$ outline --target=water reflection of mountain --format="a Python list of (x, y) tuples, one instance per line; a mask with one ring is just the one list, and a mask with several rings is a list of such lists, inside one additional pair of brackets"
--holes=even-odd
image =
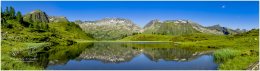
[(140, 52), (135, 49), (127, 47), (124, 47), (123, 44), (119, 43), (96, 43), (93, 45), (94, 46), (88, 49), (84, 49), (86, 50), (82, 52), (77, 59), (78, 60), (86, 59), (91, 60), (99, 60), (105, 63), (116, 63), (129, 61), (133, 58), (140, 53)]
[(37, 59), (27, 63), (30, 64), (38, 66), (45, 68), (49, 65), (66, 65), (66, 63), (70, 60), (75, 60), (79, 61), (84, 60), (96, 60), (100, 61), (104, 63), (115, 63), (128, 62), (139, 55), (140, 54), (144, 54), (149, 60), (154, 61), (158, 61), (162, 59), (166, 61), (187, 61), (195, 59), (201, 55), (209, 53), (210, 52), (199, 52), (192, 50), (188, 50), (174, 47), (172, 43), (163, 44), (161, 43), (154, 43), (150, 44), (142, 43), (141, 44), (135, 43), (116, 43), (112, 42), (108, 43), (108, 42), (103, 43), (99, 42), (100, 43), (92, 43), (76, 44), (69, 46), (57, 46), (47, 47), (47, 49), (37, 49), (38, 52), (34, 53), (31, 55), (24, 54), (18, 57), (27, 58), (35, 58)]
[(156, 49), (150, 49), (146, 48), (148, 49), (144, 49), (144, 53), (147, 57), (153, 61), (158, 61), (159, 59), (168, 60), (186, 60), (190, 58), (191, 57), (192, 57), (193, 52), (191, 51), (183, 50), (185, 49), (172, 48)]
[(183, 49), (177, 48), (164, 48), (160, 49), (146, 48), (147, 49), (143, 49), (143, 52), (146, 56), (147, 57), (151, 60), (154, 61), (159, 61), (161, 59), (168, 61), (173, 61), (171, 60), (178, 61), (189, 61), (195, 59), (200, 56), (206, 54), (210, 53), (209, 51), (201, 52), (191, 51)]
[[(137, 44), (136, 46), (136, 43), (94, 43), (93, 47), (86, 49), (75, 59), (80, 60), (98, 60), (103, 62), (104, 63), (114, 63), (127, 62), (132, 60), (133, 58), (142, 53), (148, 58), (152, 61), (157, 61), (161, 59), (168, 61), (173, 61), (171, 60), (180, 61), (187, 61), (192, 60), (200, 56), (201, 55), (208, 53), (209, 52), (199, 52), (188, 50), (177, 48), (172, 47), (174, 46), (162, 44), (161, 46), (164, 47), (166, 46), (169, 48), (159, 48), (160, 46), (156, 45), (157, 49), (151, 46), (156, 46), (153, 44)], [(163, 45), (165, 46), (162, 46)]]

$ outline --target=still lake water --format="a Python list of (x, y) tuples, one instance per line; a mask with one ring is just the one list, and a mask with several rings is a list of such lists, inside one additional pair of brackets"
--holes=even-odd
[(35, 53), (36, 60), (28, 64), (32, 64), (41, 66), (48, 70), (181, 70), (217, 70), (218, 64), (214, 62), (214, 59), (210, 51), (200, 51), (183, 49), (176, 47), (176, 44), (165, 42), (95, 42), (93, 43), (85, 43), (77, 44), (69, 46), (54, 46), (47, 48), (42, 49), (40, 52)]

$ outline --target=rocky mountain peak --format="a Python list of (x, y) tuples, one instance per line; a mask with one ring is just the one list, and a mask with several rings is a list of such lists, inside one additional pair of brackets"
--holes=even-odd
[(35, 10), (29, 13), (24, 16), (24, 21), (29, 22), (38, 22), (45, 23), (49, 23), (48, 15), (44, 12), (40, 10)]

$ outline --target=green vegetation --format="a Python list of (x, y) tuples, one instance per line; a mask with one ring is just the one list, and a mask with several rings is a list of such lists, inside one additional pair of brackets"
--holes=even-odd
[[(76, 39), (92, 40), (92, 38), (88, 37), (88, 34), (85, 34), (77, 24), (70, 22), (58, 22), (56, 23), (52, 22), (48, 23), (46, 22), (42, 22), (42, 20), (41, 18), (33, 17), (34, 16), (40, 16), (36, 14), (33, 13), (41, 13), (41, 11), (39, 10), (37, 10), (34, 12), (26, 15), (34, 15), (32, 16), (34, 20), (35, 21), (32, 21), (28, 22), (20, 20), (22, 19), (19, 13), (19, 11), (14, 17), (9, 15), (11, 15), (11, 14), (6, 12), (10, 12), (8, 11), (4, 11), (2, 14), (3, 17), (1, 31), (2, 29), (2, 40), (10, 41), (25, 42), (36, 42), (34, 43), (43, 42), (51, 42), (57, 44), (64, 45), (68, 45), (74, 43)], [(13, 8), (11, 7), (10, 6), (11, 10), (10, 10), (11, 12)], [(46, 20), (45, 17), (44, 20)]]
[(236, 50), (234, 50), (226, 48), (227, 49), (222, 49), (215, 51), (214, 56), (216, 60), (221, 61), (227, 61), (228, 59), (232, 59), (236, 56), (237, 56), (239, 52)]
[(46, 57), (48, 61), (59, 61), (55, 63), (57, 63), (57, 64), (61, 63), (65, 63), (66, 62), (70, 59), (74, 59), (81, 54), (81, 52), (88, 48), (88, 47), (93, 46), (91, 43), (76, 43), (78, 44), (69, 45), (71, 46), (66, 46), (58, 45), (51, 47), (52, 48), (48, 50), (48, 53), (44, 54), (49, 56)]
[(259, 37), (258, 32), (259, 34), (259, 29), (253, 29), (249, 31), (244, 33), (233, 35), (225, 35), (227, 36), (219, 35), (206, 34), (198, 33), (184, 35), (172, 36), (161, 35), (145, 34), (140, 34), (132, 36), (127, 37), (121, 40), (126, 41), (170, 41), (175, 42), (172, 44), (176, 44), (177, 43), (176, 47), (182, 48), (190, 50), (202, 51), (211, 50), (215, 50), (214, 55), (215, 61), (219, 63), (220, 64), (219, 69), (230, 70), (234, 69), (238, 70), (245, 69), (251, 64), (258, 61), (259, 53)]
[(174, 37), (172, 36), (163, 35), (149, 34), (138, 34), (136, 35), (130, 36), (122, 39), (118, 41), (170, 41), (169, 37), (170, 38)]
[(22, 61), (24, 59), (18, 58), (13, 57), (17, 55), (18, 55), (26, 50), (30, 49), (31, 48), (40, 48), (47, 47), (45, 46), (49, 44), (47, 43), (24, 43), (18, 42), (6, 41), (2, 41), (1, 50), (1, 67), (3, 70), (7, 70), (11, 69), (16, 70), (28, 69), (26, 70), (44, 69), (41, 67), (35, 66), (28, 64), (27, 64)]
[(183, 35), (195, 33), (200, 33), (199, 31), (195, 30), (192, 26), (192, 24), (188, 23), (176, 23), (173, 21), (165, 21), (163, 22), (156, 22), (154, 26), (151, 26), (145, 29), (144, 33), (149, 34), (155, 34), (170, 35)]
[(228, 70), (232, 69), (233, 71), (234, 69), (237, 70), (246, 69), (249, 65), (258, 61), (259, 61), (259, 37), (258, 32), (259, 34), (259, 29), (254, 29), (248, 32), (236, 35), (235, 35), (232, 37), (230, 37), (230, 41), (223, 42), (223, 43), (230, 42), (234, 42), (235, 44), (230, 47), (228, 48), (230, 49), (225, 49), (219, 50), (214, 53), (214, 57), (215, 57), (217, 62), (221, 62), (221, 66), (220, 64), (219, 69), (223, 69)]
[[(1, 62), (2, 69), (6, 70), (13, 69), (17, 70), (24, 69), (43, 69), (43, 67), (37, 66), (36, 66), (23, 62), (23, 59), (19, 58), (15, 58), (20, 55), (27, 54), (26, 52), (29, 52), (26, 50), (33, 49), (42, 50), (43, 48), (48, 47), (54, 45), (71, 45), (75, 43), (77, 39), (89, 40), (93, 40), (93, 39), (83, 32), (79, 26), (77, 24), (69, 22), (56, 22), (58, 23), (50, 22), (48, 21), (48, 17), (45, 13), (38, 10), (28, 14), (24, 17), (23, 17), (19, 11), (16, 13), (13, 7), (7, 7), (6, 10), (2, 11), (1, 13), (2, 17), (1, 24), (1, 43), (2, 41), (1, 47), (1, 51), (2, 55)], [(40, 14), (34, 14), (36, 13), (42, 13)], [(30, 57), (32, 56), (27, 56)]]
[[(239, 70), (241, 69), (245, 69), (251, 64), (258, 61), (259, 55), (259, 34), (258, 36), (259, 31), (258, 29), (254, 29), (245, 33), (239, 34), (232, 36), (221, 36), (214, 40), (213, 40), (214, 38), (210, 37), (213, 39), (209, 40), (203, 40), (195, 42), (186, 42), (180, 43), (184, 46), (188, 46), (188, 48), (191, 46), (200, 46), (201, 50), (204, 46), (204, 48), (209, 49), (207, 48), (214, 49), (219, 49), (214, 52), (214, 56), (216, 61), (221, 63), (219, 69), (235, 69)], [(208, 38), (210, 38), (209, 36)]]
[(216, 62), (218, 62), (222, 64), (219, 67), (219, 69), (232, 70), (236, 70), (247, 69), (248, 66), (253, 63), (257, 62), (259, 59), (258, 60), (259, 56), (258, 55), (259, 51), (253, 50), (249, 50), (233, 49), (227, 48), (229, 49), (222, 49), (215, 51), (214, 56), (216, 60)]
[(255, 56), (238, 56), (232, 59), (228, 59), (230, 60), (224, 62), (224, 63), (219, 66), (219, 69), (226, 70), (239, 70), (243, 69), (243, 70), (247, 69), (249, 65), (258, 61), (259, 61), (259, 56), (257, 55), (253, 55)]

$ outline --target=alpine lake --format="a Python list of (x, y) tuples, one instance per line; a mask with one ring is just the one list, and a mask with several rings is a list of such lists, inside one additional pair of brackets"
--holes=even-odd
[(214, 57), (212, 56), (213, 50), (203, 51), (192, 50), (180, 48), (175, 44), (171, 42), (86, 42), (84, 43), (77, 43), (72, 45), (66, 46), (49, 46), (49, 47), (29, 49), (20, 54), (17, 55), (16, 58), (21, 58), (27, 64), (40, 66), (47, 70), (217, 70), (219, 64), (214, 61)]

